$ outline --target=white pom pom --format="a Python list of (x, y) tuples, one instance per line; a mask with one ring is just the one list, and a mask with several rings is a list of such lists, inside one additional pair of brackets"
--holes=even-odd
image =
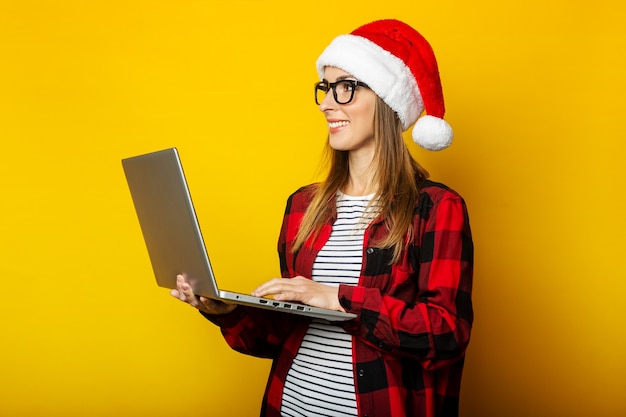
[(443, 119), (428, 115), (425, 115), (417, 120), (412, 132), (412, 137), (415, 143), (427, 150), (434, 151), (442, 150), (450, 146), (453, 139), (453, 132), (451, 126)]

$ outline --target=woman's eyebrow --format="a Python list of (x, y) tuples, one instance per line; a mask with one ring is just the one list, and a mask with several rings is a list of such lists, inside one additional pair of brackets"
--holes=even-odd
[[(342, 75), (337, 78), (335, 82), (345, 80), (359, 81), (354, 76), (350, 75)], [(331, 82), (326, 79), (325, 78), (321, 80), (324, 82), (329, 83)]]

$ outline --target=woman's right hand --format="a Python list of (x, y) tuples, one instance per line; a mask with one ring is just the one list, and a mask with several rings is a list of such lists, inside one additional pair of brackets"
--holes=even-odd
[(203, 312), (212, 315), (221, 315), (226, 314), (234, 310), (236, 306), (235, 304), (227, 304), (220, 301), (214, 300), (201, 296), (197, 296), (194, 294), (190, 284), (186, 280), (183, 274), (177, 275), (176, 286), (178, 288), (171, 290), (170, 294), (181, 301), (185, 302)]

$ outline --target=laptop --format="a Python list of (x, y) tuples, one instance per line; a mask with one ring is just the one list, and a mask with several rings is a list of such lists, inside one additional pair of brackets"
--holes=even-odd
[(355, 314), (314, 307), (295, 302), (280, 301), (219, 289), (196, 215), (178, 151), (175, 147), (122, 159), (123, 168), (157, 283), (162, 288), (176, 288), (176, 276), (183, 273), (196, 294), (228, 303), (232, 303), (335, 321), (343, 321), (355, 318)]

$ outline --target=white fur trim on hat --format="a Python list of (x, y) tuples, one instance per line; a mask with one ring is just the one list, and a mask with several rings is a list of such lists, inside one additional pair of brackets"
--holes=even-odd
[(316, 65), (319, 77), (323, 79), (325, 67), (331, 66), (339, 68), (351, 74), (359, 80), (364, 82), (397, 113), (405, 131), (413, 124), (424, 110), (424, 106), (418, 86), (410, 70), (402, 60), (369, 40), (359, 36), (347, 34), (338, 36), (325, 49), (318, 59)]
[(427, 150), (434, 151), (442, 150), (450, 146), (453, 139), (453, 132), (451, 126), (443, 119), (428, 115), (424, 115), (418, 119), (412, 131), (412, 137), (415, 143)]

